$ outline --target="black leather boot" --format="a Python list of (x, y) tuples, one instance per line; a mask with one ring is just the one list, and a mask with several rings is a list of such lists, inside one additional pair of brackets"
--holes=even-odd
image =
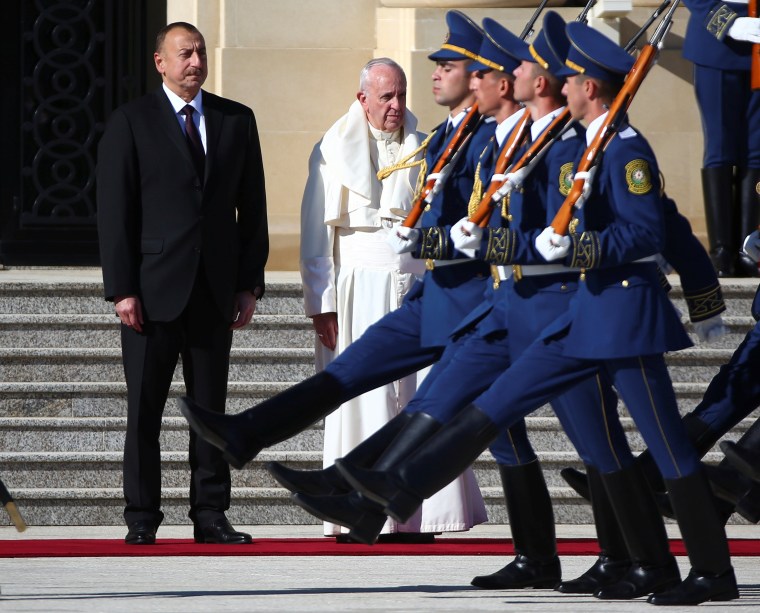
[(740, 213), (738, 250), (736, 265), (736, 275), (744, 277), (756, 277), (760, 276), (757, 263), (744, 253), (742, 249), (743, 242), (746, 236), (757, 229), (760, 222), (760, 169), (750, 169), (739, 170), (739, 194), (740, 203), (739, 207)]
[(723, 441), (720, 446), (725, 455), (728, 462), (739, 470), (745, 475), (751, 479), (760, 482), (760, 419), (757, 419), (742, 437), (736, 443), (729, 441)]
[(554, 588), (561, 580), (561, 568), (556, 549), (554, 518), (552, 504), (538, 459), (527, 464), (510, 466), (498, 465), (503, 488), (516, 557), (506, 566), (492, 574), (475, 577), (470, 584), (476, 587), (488, 589)]
[[(424, 499), (431, 496), (452, 481), (476, 460), (482, 451), (486, 449), (500, 431), (497, 425), (483, 412), (471, 403), (451, 421), (443, 426), (411, 455), (388, 471), (368, 470), (354, 467), (338, 459), (336, 466), (353, 487), (366, 496), (383, 504), (387, 514), (401, 522), (407, 521), (419, 507)], [(405, 429), (397, 438), (403, 436)]]
[[(760, 486), (724, 461), (717, 466), (704, 465), (703, 468), (710, 484), (712, 491), (719, 500), (717, 506), (720, 516), (728, 518), (734, 511), (740, 514), (752, 523), (758, 523), (760, 519)], [(720, 507), (721, 503), (729, 508), (727, 512)]]
[(593, 466), (587, 465), (588, 484), (590, 488), (593, 515), (600, 551), (600, 555), (592, 566), (576, 579), (561, 582), (556, 590), (563, 593), (584, 594), (593, 594), (601, 588), (615, 583), (622, 579), (631, 566), (631, 560), (622, 534), (599, 473)]
[(655, 505), (651, 491), (637, 464), (614, 472), (600, 475), (622, 533), (632, 561), (631, 566), (619, 581), (600, 588), (594, 594), (598, 599), (628, 600), (671, 588), (680, 583), (680, 572), (675, 559), (669, 551), (668, 540), (663, 521)]
[(714, 500), (703, 471), (699, 469), (691, 475), (676, 479), (666, 479), (668, 490), (692, 568), (687, 578), (677, 586), (672, 589), (651, 595), (648, 600), (651, 604), (675, 606), (680, 605), (694, 605), (708, 601), (725, 601), (739, 598), (736, 581), (731, 563), (724, 527), (715, 507)]
[(313, 495), (299, 492), (290, 496), (294, 503), (321, 520), (350, 528), (350, 540), (370, 545), (375, 543), (387, 519), (382, 505), (366, 498), (356, 491), (338, 495)]
[(734, 196), (734, 171), (733, 167), (702, 168), (702, 181), (706, 222), (711, 260), (719, 277), (732, 277), (736, 274), (734, 265), (738, 248), (737, 202)]
[[(323, 496), (346, 493), (352, 489), (348, 484), (334, 465), (320, 470), (295, 470), (276, 462), (269, 462), (266, 467), (270, 474), (283, 486), (291, 491), (309, 494), (316, 496)], [(411, 413), (401, 412), (345, 455), (344, 459), (358, 466), (371, 467), (411, 418)]]
[[(371, 545), (376, 540), (386, 520), (386, 515), (383, 505), (356, 492), (339, 496), (314, 496), (298, 493), (292, 497), (295, 503), (321, 519), (350, 528), (349, 537), (354, 540)], [(442, 426), (427, 413), (413, 413), (389, 444), (388, 442), (379, 458), (367, 469), (351, 461), (361, 459), (361, 455), (353, 456), (349, 455), (336, 461), (336, 467), (343, 465), (343, 470), (349, 468), (356, 471), (361, 470), (374, 474), (384, 474), (399, 464), (413, 453)]]
[(347, 398), (337, 380), (325, 372), (321, 372), (269, 399), (241, 413), (226, 415), (204, 409), (187, 397), (179, 398), (177, 402), (181, 412), (198, 435), (223, 451), (225, 458), (231, 466), (239, 469), (254, 458), (262, 449), (292, 437), (336, 409)]

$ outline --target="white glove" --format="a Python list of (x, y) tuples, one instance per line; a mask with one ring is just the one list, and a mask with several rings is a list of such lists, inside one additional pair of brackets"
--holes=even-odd
[(493, 175), (492, 180), (501, 180), (502, 176), (504, 181), (500, 188), (495, 193), (493, 199), (497, 203), (504, 197), (513, 191), (521, 188), (525, 179), (529, 172), (528, 166), (523, 166), (523, 167), (514, 172), (507, 173), (506, 175)]
[(480, 246), (483, 233), (483, 229), (476, 224), (471, 222), (466, 216), (454, 224), (451, 229), (450, 235), (455, 247), (469, 257), (474, 258)]
[(584, 179), (584, 183), (581, 195), (575, 204), (576, 209), (581, 209), (591, 194), (593, 180), (598, 166), (594, 165), (589, 171), (575, 173), (573, 177), (573, 181), (580, 179)]
[(752, 43), (760, 43), (760, 18), (744, 17), (737, 17), (727, 32), (728, 36), (736, 40), (745, 41)]
[(400, 254), (407, 253), (413, 251), (420, 237), (420, 230), (399, 225), (394, 228), (388, 235), (386, 239), (387, 242), (395, 253)]
[(744, 253), (746, 253), (749, 258), (756, 262), (760, 261), (760, 230), (755, 230), (746, 237), (743, 246)]
[(549, 225), (535, 240), (535, 247), (545, 260), (550, 261), (560, 259), (566, 256), (570, 249), (571, 241), (569, 237), (556, 234), (553, 228)]
[(719, 314), (710, 318), (693, 324), (694, 330), (701, 343), (713, 343), (726, 335), (729, 331), (723, 322), (722, 316)]

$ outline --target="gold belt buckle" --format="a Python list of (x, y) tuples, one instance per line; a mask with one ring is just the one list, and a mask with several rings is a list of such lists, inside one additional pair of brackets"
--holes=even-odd
[(426, 270), (432, 271), (435, 267), (435, 263), (434, 259), (429, 258), (425, 260), (425, 266)]
[(514, 264), (516, 265), (512, 265), (512, 271), (515, 282), (518, 282), (523, 278), (522, 269), (521, 265)]

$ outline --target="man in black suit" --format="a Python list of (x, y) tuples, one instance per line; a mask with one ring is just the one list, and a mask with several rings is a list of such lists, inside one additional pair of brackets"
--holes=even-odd
[[(204, 36), (192, 25), (180, 22), (167, 25), (158, 33), (154, 61), (164, 83), (158, 90), (117, 109), (110, 118), (98, 150), (97, 188), (99, 237), (106, 300), (113, 301), (121, 323), (122, 352), (128, 392), (128, 413), (124, 460), (125, 519), (128, 527), (127, 544), (152, 544), (162, 519), (159, 435), (163, 411), (178, 358), (181, 354), (187, 394), (204, 407), (221, 411), (225, 405), (232, 331), (247, 325), (264, 290), (264, 267), (269, 253), (263, 168), (255, 117), (250, 108), (201, 90), (208, 73)], [(189, 455), (191, 471), (190, 511), (196, 543), (250, 543), (250, 535), (233, 530), (224, 514), (230, 503), (230, 474), (221, 452), (191, 432)]]

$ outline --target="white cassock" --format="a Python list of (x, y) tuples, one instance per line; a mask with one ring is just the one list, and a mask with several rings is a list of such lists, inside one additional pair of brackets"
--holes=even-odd
[[(388, 166), (412, 152), (420, 145), (423, 135), (416, 131), (417, 120), (408, 109), (403, 129), (393, 133), (385, 133), (371, 127), (359, 102), (355, 101), (347, 113), (330, 128), (312, 153), (301, 212), (301, 271), (307, 316), (330, 312), (337, 312), (338, 334), (336, 350), (332, 352), (316, 339), (316, 369), (320, 371), (373, 323), (390, 311), (397, 308), (418, 274), (425, 272), (421, 261), (393, 252), (385, 241), (393, 225), (401, 221), (410, 207), (417, 175), (417, 168), (396, 171), (381, 182), (376, 177), (377, 170)], [(325, 419), (324, 446), (324, 467), (330, 466), (399, 413), (413, 396), (427, 369), (416, 374), (368, 392), (345, 403)], [(484, 502), (472, 470), (468, 471), (423, 504), (422, 508), (404, 525), (388, 519), (382, 533), (462, 531), (487, 520)], [(345, 528), (325, 522), (325, 535), (335, 535), (346, 532)]]

